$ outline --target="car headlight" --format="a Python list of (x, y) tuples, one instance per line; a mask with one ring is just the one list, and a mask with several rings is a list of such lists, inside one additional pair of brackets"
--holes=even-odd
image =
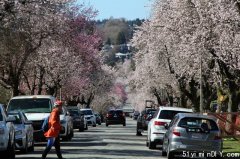
[(4, 128), (0, 128), (0, 134), (4, 134)]
[(22, 130), (17, 130), (15, 133), (16, 136), (21, 135), (22, 135)]

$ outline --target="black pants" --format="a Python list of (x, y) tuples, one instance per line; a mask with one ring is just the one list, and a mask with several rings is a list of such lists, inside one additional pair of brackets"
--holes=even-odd
[(62, 159), (62, 155), (60, 149), (60, 138), (58, 137), (54, 139), (56, 140), (54, 142), (53, 138), (49, 138), (47, 144), (47, 145), (44, 151), (43, 150), (42, 159), (46, 159), (47, 154), (48, 154), (54, 144), (56, 152), (56, 153), (59, 159)]

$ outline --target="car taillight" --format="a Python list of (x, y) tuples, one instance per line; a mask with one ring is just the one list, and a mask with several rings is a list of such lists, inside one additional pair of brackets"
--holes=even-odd
[(177, 136), (181, 136), (180, 132), (178, 130), (174, 129), (173, 132), (174, 135)]
[(110, 117), (112, 117), (112, 114), (107, 114), (107, 118)]
[(146, 113), (144, 116), (144, 119), (148, 118), (147, 117)]
[(223, 138), (221, 136), (217, 135), (214, 137), (214, 140), (221, 140)]
[(159, 121), (155, 121), (154, 124), (156, 126), (163, 126), (167, 123)]
[(125, 114), (124, 113), (120, 113), (119, 116), (123, 116), (124, 118)]

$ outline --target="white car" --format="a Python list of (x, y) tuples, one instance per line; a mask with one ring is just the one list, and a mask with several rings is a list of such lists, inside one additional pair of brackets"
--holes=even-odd
[(35, 141), (44, 141), (46, 140), (42, 130), (42, 124), (45, 118), (50, 115), (51, 110), (52, 111), (54, 104), (56, 100), (55, 97), (48, 95), (34, 95), (30, 96), (17, 96), (12, 98), (9, 102), (7, 108), (7, 112), (16, 111), (20, 111), (24, 112), (28, 120), (32, 121), (34, 130), (34, 137)]
[(13, 122), (16, 120), (12, 117), (7, 117), (4, 107), (0, 103), (0, 152), (3, 152), (4, 157), (3, 155), (1, 158), (8, 159), (15, 159), (15, 131), (14, 126), (12, 122)]
[(12, 112), (8, 113), (9, 118), (10, 117), (14, 117), (16, 120), (13, 122), (15, 127), (15, 144), (16, 149), (20, 150), (21, 152), (26, 153), (29, 151), (34, 151), (34, 146), (33, 129), (32, 122), (28, 120), (23, 112)]
[(166, 131), (165, 125), (170, 123), (171, 121), (177, 113), (189, 113), (193, 112), (192, 109), (189, 109), (177, 107), (161, 107), (163, 106), (159, 107), (148, 124), (147, 141), (146, 145), (150, 148), (148, 149), (155, 149), (157, 144), (163, 144), (164, 133), (165, 134), (167, 130)]
[(80, 111), (84, 114), (86, 121), (87, 119), (87, 124), (89, 125), (93, 125), (91, 126), (96, 127), (96, 116), (94, 114), (93, 110), (89, 108), (85, 108), (87, 109), (80, 109)]
[(71, 140), (74, 135), (73, 128), (73, 120), (71, 116), (70, 115), (70, 114), (65, 106), (63, 106), (62, 109), (62, 111), (60, 115), (61, 128), (60, 135), (61, 138), (66, 141)]

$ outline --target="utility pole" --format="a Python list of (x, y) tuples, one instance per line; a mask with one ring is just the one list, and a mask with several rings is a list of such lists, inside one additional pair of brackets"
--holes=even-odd
[(203, 113), (203, 89), (202, 74), (202, 54), (201, 52), (200, 63), (200, 113)]

